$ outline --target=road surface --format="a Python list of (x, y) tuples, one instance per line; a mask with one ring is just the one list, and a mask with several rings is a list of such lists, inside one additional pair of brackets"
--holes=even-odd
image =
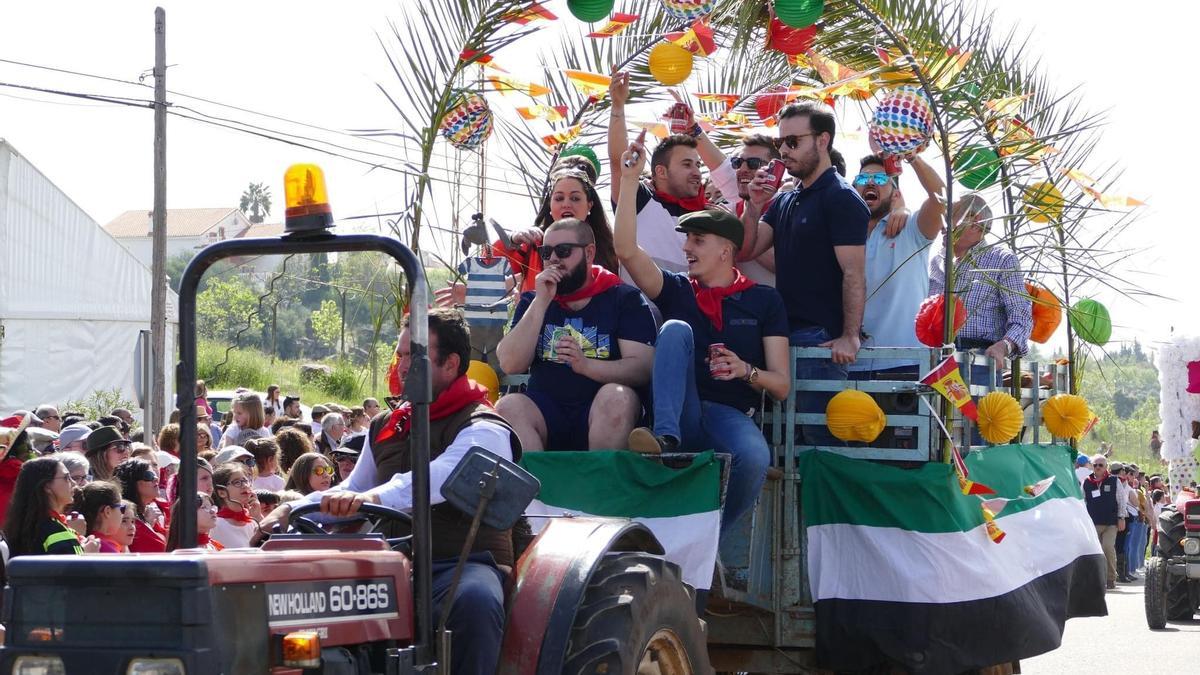
[[(1067, 623), (1061, 647), (1053, 652), (1021, 662), (1022, 673), (1026, 675), (1069, 675), (1077, 673), (1119, 673), (1123, 675), (1137, 675), (1143, 673), (1194, 673), (1200, 671), (1200, 621), (1169, 622), (1164, 630), (1153, 631), (1148, 628), (1145, 619), (1142, 581), (1132, 584), (1119, 584), (1116, 590), (1107, 592), (1108, 617), (1070, 619)], [(1116, 646), (1123, 650), (1119, 667), (1114, 661)]]

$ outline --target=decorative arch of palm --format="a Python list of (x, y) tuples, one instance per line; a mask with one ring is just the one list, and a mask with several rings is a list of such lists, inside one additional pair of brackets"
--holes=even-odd
[[(1135, 220), (1139, 201), (1113, 192), (1120, 168), (1093, 157), (1104, 116), (1083, 110), (1077, 91), (1056, 92), (1038, 64), (1027, 54), (1028, 36), (1018, 29), (997, 33), (991, 13), (970, 1), (908, 0), (827, 0), (818, 23), (804, 33), (779, 33), (775, 3), (813, 3), (803, 0), (713, 0), (703, 21), (673, 18), (666, 5), (688, 4), (672, 0), (617, 0), (607, 22), (583, 23), (570, 14), (567, 2), (518, 0), (426, 0), (380, 37), (396, 79), (378, 86), (396, 108), (405, 136), (417, 138), (422, 162), (415, 187), (406, 186), (410, 206), (403, 220), (409, 241), (419, 242), (430, 182), (428, 177), (442, 122), (458, 102), (457, 95), (469, 78), (484, 83), (475, 90), (499, 110), (490, 144), (500, 144), (499, 162), (519, 177), (533, 203), (541, 197), (549, 169), (566, 143), (600, 143), (606, 129), (606, 77), (614, 68), (631, 72), (631, 99), (668, 101), (668, 89), (653, 80), (649, 50), (666, 40), (689, 45), (699, 55), (686, 87), (717, 145), (736, 145), (738, 135), (783, 101), (805, 96), (865, 110), (891, 88), (907, 84), (923, 88), (935, 116), (933, 139), (940, 151), (950, 203), (965, 182), (978, 185), (986, 197), (1000, 206), (1004, 244), (1020, 256), (1026, 276), (1051, 290), (1070, 307), (1072, 297), (1101, 288), (1124, 295), (1148, 293), (1122, 275), (1134, 251), (1120, 249), (1116, 240)], [(522, 81), (504, 72), (504, 63), (527, 63), (532, 55), (522, 41), (536, 31), (559, 31), (556, 43), (537, 52), (543, 82)], [(1068, 329), (1069, 349), (1075, 355), (1077, 341)], [(948, 238), (953, 224), (947, 208), (945, 230)], [(953, 256), (947, 256), (947, 278), (952, 278)], [(505, 113), (521, 107), (520, 116)]]

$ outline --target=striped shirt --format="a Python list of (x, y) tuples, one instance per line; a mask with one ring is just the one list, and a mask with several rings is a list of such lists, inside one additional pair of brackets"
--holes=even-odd
[[(978, 339), (994, 343), (1005, 337), (1015, 345), (1015, 354), (1026, 355), (1033, 323), (1032, 306), (1016, 254), (995, 246), (976, 245), (963, 257), (954, 261), (955, 293), (963, 296), (967, 312), (967, 321), (958, 334), (959, 339)], [(931, 259), (929, 294), (934, 295), (942, 294), (944, 289), (944, 269), (946, 250), (944, 246), (941, 251)]]
[(472, 325), (504, 325), (508, 319), (507, 307), (502, 303), (497, 307), (488, 309), (508, 295), (507, 278), (512, 274), (508, 259), (502, 256), (495, 256), (489, 261), (479, 257), (469, 257), (460, 264), (458, 271), (465, 279), (467, 289), (464, 311), (468, 323)]

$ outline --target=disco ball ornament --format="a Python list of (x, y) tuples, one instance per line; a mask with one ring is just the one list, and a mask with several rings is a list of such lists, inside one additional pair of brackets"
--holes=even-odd
[(711, 13), (715, 4), (715, 0), (662, 0), (662, 6), (667, 15), (673, 19), (684, 21), (691, 21), (706, 16)]
[(476, 92), (459, 92), (455, 103), (445, 115), (438, 131), (455, 147), (462, 150), (470, 150), (479, 147), (491, 134), (493, 127), (493, 115), (485, 99)]
[(869, 126), (869, 136), (878, 143), (884, 154), (907, 159), (913, 158), (928, 146), (934, 129), (934, 117), (928, 97), (920, 88), (912, 86), (901, 86), (890, 92), (878, 105)]

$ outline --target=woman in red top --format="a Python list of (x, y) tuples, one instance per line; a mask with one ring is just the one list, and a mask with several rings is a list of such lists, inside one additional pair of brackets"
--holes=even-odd
[[(158, 477), (148, 462), (140, 459), (129, 459), (117, 466), (114, 472), (114, 479), (120, 482), (124, 497), (135, 504), (136, 517), (135, 521), (136, 533), (129, 550), (133, 552), (166, 552), (166, 530), (153, 514), (159, 511), (156, 504)], [(151, 505), (155, 506), (151, 509), (146, 508)]]
[(122, 499), (120, 488), (116, 484), (106, 481), (96, 481), (74, 490), (74, 508), (83, 515), (87, 525), (87, 535), (93, 535), (100, 540), (99, 553), (126, 553), (126, 547), (115, 539), (121, 527), (121, 518), (127, 508)]

